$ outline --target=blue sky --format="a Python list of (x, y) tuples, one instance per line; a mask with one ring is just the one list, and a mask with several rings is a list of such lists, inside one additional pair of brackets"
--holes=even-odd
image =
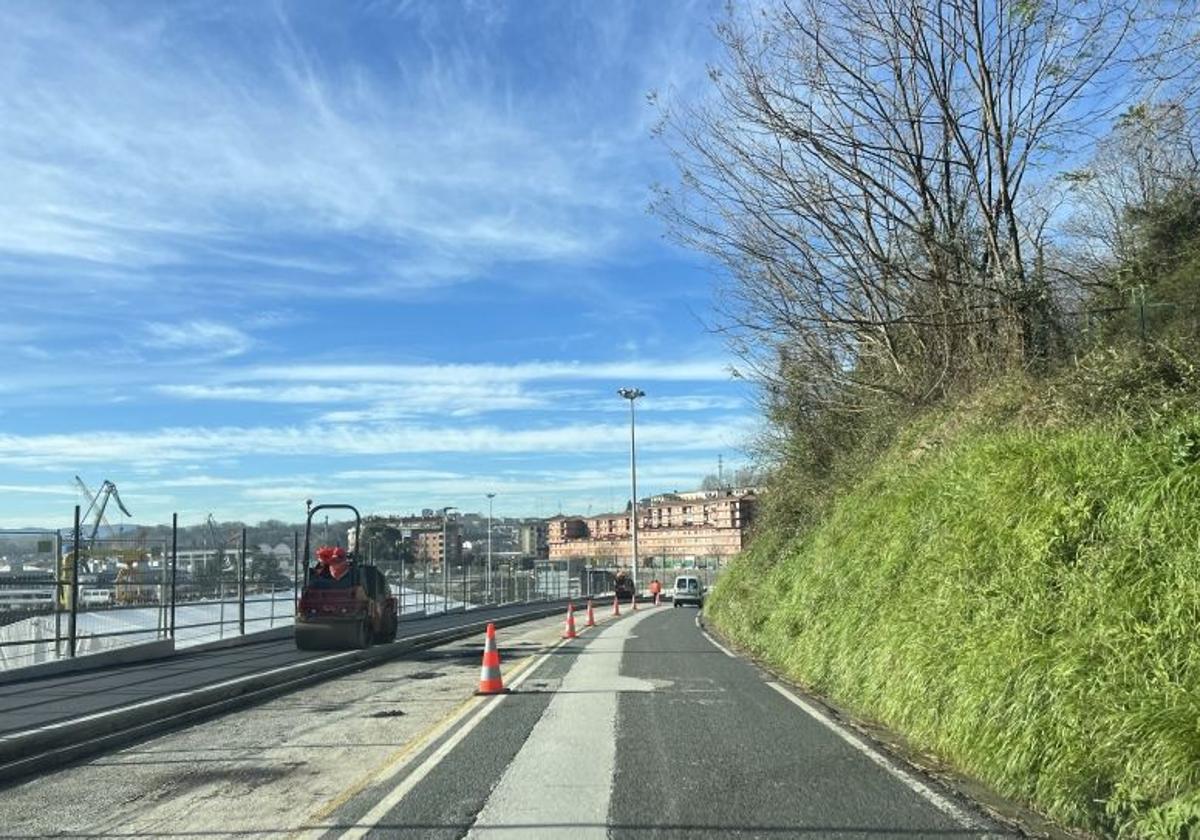
[(609, 510), (627, 499), (628, 413), (615, 388), (637, 384), (649, 393), (639, 404), (639, 488), (648, 493), (694, 485), (718, 460), (738, 465), (757, 424), (750, 390), (728, 374), (734, 360), (708, 329), (716, 271), (699, 256), (665, 242), (661, 223), (646, 212), (651, 184), (674, 177), (663, 148), (650, 136), (656, 115), (646, 95), (700, 96), (716, 46), (709, 29), (720, 10), (715, 2), (391, 2), (205, 3), (5, 3), (0, 36), (0, 347), (0, 525), (64, 525), (76, 500), (71, 477), (116, 481), (138, 522), (184, 519), (300, 519), (305, 498), (354, 502), (373, 512), (448, 505), (480, 511), (495, 491), (497, 515), (538, 515)]

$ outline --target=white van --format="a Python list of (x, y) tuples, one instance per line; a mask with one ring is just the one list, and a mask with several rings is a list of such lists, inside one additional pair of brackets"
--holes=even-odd
[(673, 595), (673, 606), (678, 607), (684, 604), (695, 604), (698, 608), (703, 608), (705, 591), (702, 581), (696, 576), (685, 575), (676, 577)]

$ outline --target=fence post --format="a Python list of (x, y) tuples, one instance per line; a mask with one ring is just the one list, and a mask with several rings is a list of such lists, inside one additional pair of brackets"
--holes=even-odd
[(81, 507), (76, 504), (74, 512), (74, 538), (71, 567), (70, 600), (70, 613), (68, 627), (68, 656), (73, 659), (76, 655), (77, 635), (78, 567), (81, 548)]
[(299, 606), (299, 591), (300, 561), (299, 552), (298, 531), (293, 530), (293, 556), (294, 560), (293, 579), (293, 615), (297, 614)]
[(61, 529), (55, 529), (55, 580), (56, 584), (54, 597), (55, 619), (55, 659), (61, 658), (62, 634), (61, 622), (62, 618), (62, 604), (64, 591), (63, 570), (63, 557)]
[(1146, 341), (1145, 300), (1145, 285), (1139, 285), (1131, 289), (1131, 295), (1138, 310), (1138, 315), (1139, 335), (1142, 342)]
[(245, 614), (246, 598), (246, 562), (247, 540), (247, 529), (243, 527), (241, 533), (241, 543), (238, 574), (239, 578), (238, 588), (239, 606), (239, 635), (245, 635), (245, 628), (246, 618)]
[(172, 521), (171, 566), (170, 603), (170, 615), (169, 620), (170, 636), (173, 641), (176, 636), (176, 613), (177, 591), (177, 540), (178, 514), (174, 512)]
[(408, 595), (406, 584), (405, 552), (401, 549), (399, 557), (400, 585), (399, 600), (398, 610), (401, 617), (403, 616)]

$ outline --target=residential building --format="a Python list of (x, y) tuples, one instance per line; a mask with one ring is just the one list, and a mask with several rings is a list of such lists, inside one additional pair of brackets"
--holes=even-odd
[[(722, 559), (737, 554), (745, 546), (748, 528), (753, 519), (758, 493), (752, 488), (732, 490), (696, 491), (655, 496), (638, 505), (638, 531), (639, 555), (642, 559), (674, 562), (710, 558)], [(631, 520), (628, 513), (612, 513), (588, 517), (558, 516), (548, 522), (549, 560), (587, 558), (621, 564), (629, 561), (632, 555)]]
[(541, 559), (548, 557), (548, 528), (547, 523), (539, 521), (521, 523), (519, 531), (519, 550), (520, 556)]
[(588, 533), (587, 528), (582, 518), (565, 516), (560, 515), (547, 521), (547, 540), (550, 545), (587, 537)]
[(401, 539), (410, 541), (414, 558), (419, 562), (427, 561), (436, 567), (440, 567), (443, 555), (443, 532), (448, 546), (448, 560), (451, 565), (461, 564), (463, 555), (463, 538), (461, 522), (453, 517), (445, 519), (431, 511), (422, 511), (432, 514), (419, 516), (373, 516), (364, 522), (364, 527), (388, 527), (398, 532)]

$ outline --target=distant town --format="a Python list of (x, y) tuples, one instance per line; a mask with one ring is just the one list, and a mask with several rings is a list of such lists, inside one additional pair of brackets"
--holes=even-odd
[[(374, 513), (364, 517), (357, 545), (352, 522), (314, 520), (312, 540), (316, 544), (341, 544), (394, 579), (425, 565), (440, 574), (443, 562), (453, 569), (478, 568), (490, 561), (497, 569), (549, 571), (586, 568), (618, 570), (630, 568), (633, 559), (632, 518), (627, 504), (626, 510), (590, 515), (560, 514), (547, 518), (491, 517), (486, 513), (427, 508), (413, 513)], [(160, 583), (173, 554), (179, 582), (184, 591), (217, 589), (244, 557), (246, 582), (261, 588), (291, 586), (300, 572), (297, 557), (302, 550), (303, 526), (272, 520), (252, 526), (209, 519), (201, 525), (180, 526), (173, 536), (171, 526), (109, 525), (86, 529), (81, 538), (87, 557), (80, 579), (89, 598), (121, 601), (122, 585), (127, 593)], [(684, 568), (717, 569), (745, 546), (762, 490), (754, 486), (725, 487), (708, 479), (703, 489), (660, 494), (640, 499), (637, 508), (639, 566), (653, 576), (665, 576), (669, 570)], [(2, 603), (7, 595), (18, 598), (19, 586), (52, 582), (72, 539), (71, 531), (30, 530), (0, 532), (0, 608), (29, 606)]]

